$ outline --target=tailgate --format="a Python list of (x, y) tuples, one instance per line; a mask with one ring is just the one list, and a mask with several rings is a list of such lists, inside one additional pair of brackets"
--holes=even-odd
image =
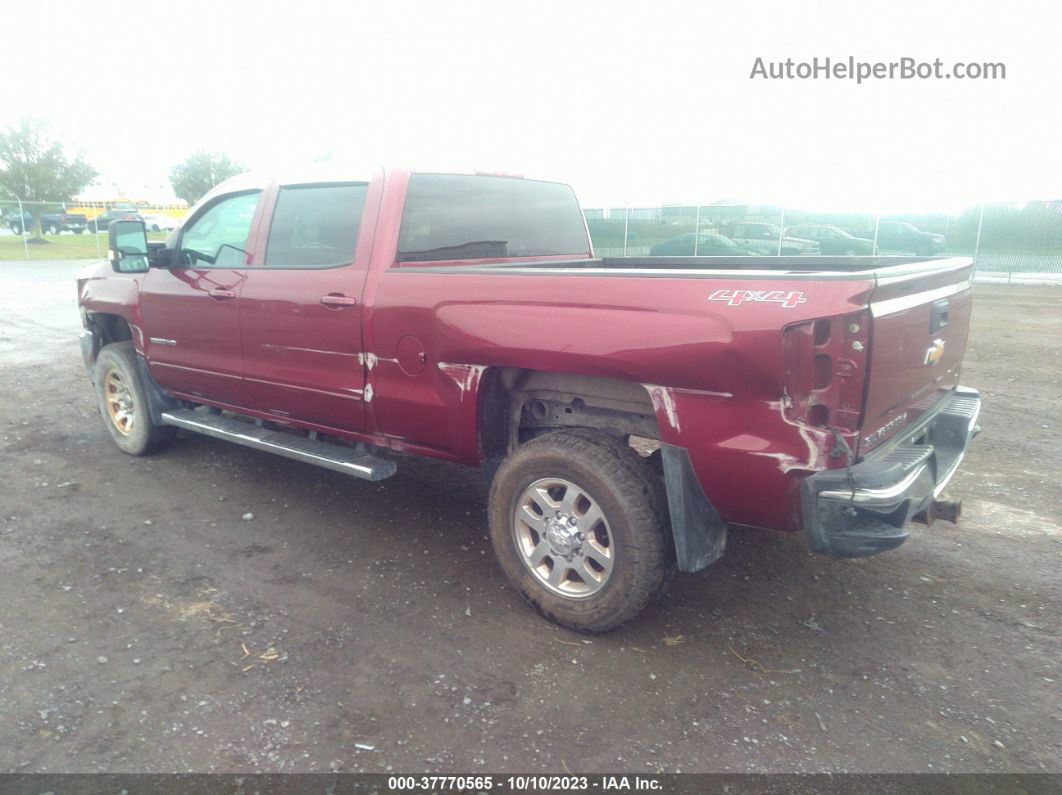
[(857, 454), (863, 456), (934, 407), (958, 381), (967, 342), (972, 301), (971, 277), (973, 268), (971, 260), (954, 258), (907, 265), (900, 273), (881, 272), (871, 299), (871, 325), (870, 358), (864, 418)]

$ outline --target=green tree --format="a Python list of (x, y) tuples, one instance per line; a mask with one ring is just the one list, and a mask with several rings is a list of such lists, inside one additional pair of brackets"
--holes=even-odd
[(26, 202), (50, 202), (52, 207), (41, 204), (31, 204), (25, 210), (32, 215), (35, 231), (33, 242), (46, 243), (41, 236), (40, 214), (58, 209), (61, 203), (71, 200), (94, 180), (99, 173), (77, 154), (70, 157), (63, 142), (46, 121), (26, 116), (15, 127), (7, 126), (0, 134), (0, 188)]
[(175, 195), (190, 204), (194, 204), (211, 189), (225, 180), (245, 172), (247, 168), (232, 160), (227, 154), (200, 150), (194, 153), (172, 168), (170, 174), (170, 180)]

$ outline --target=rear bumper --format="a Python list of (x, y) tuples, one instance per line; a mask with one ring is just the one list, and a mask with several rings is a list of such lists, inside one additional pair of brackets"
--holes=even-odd
[(930, 523), (933, 519), (938, 498), (957, 469), (969, 443), (979, 430), (977, 423), (981, 405), (979, 391), (958, 386), (940, 405), (939, 409), (924, 417), (861, 462), (845, 469), (823, 471), (807, 478), (803, 483), (801, 499), (804, 527), (813, 550), (822, 554), (844, 558), (864, 557), (898, 547), (909, 537), (905, 527), (912, 518), (923, 516)]

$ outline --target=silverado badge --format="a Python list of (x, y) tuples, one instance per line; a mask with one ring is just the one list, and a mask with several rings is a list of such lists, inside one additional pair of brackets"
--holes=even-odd
[(945, 343), (944, 339), (936, 339), (930, 347), (926, 350), (924, 361), (924, 365), (936, 365), (941, 359), (944, 353)]

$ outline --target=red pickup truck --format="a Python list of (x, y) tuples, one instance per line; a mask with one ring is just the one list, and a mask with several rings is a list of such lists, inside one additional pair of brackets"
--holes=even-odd
[(909, 257), (595, 257), (577, 200), (569, 186), (514, 177), (382, 170), (367, 180), (334, 175), (296, 179), (234, 178), (211, 191), (164, 244), (148, 244), (139, 221), (115, 221), (110, 228), (110, 262), (91, 267), (78, 281), (82, 349), (106, 427), (121, 450), (137, 456), (164, 448), (182, 428), (374, 481), (392, 475), (406, 453), (481, 467), (490, 482), (489, 525), (498, 561), (515, 586), (546, 617), (581, 631), (602, 632), (632, 618), (661, 590), (672, 570), (701, 570), (722, 556), (728, 527), (744, 525), (805, 533), (812, 550), (837, 557), (862, 557), (894, 548), (906, 540), (911, 519), (958, 518), (958, 504), (940, 497), (977, 429), (979, 393), (958, 385), (971, 311), (971, 261)]

